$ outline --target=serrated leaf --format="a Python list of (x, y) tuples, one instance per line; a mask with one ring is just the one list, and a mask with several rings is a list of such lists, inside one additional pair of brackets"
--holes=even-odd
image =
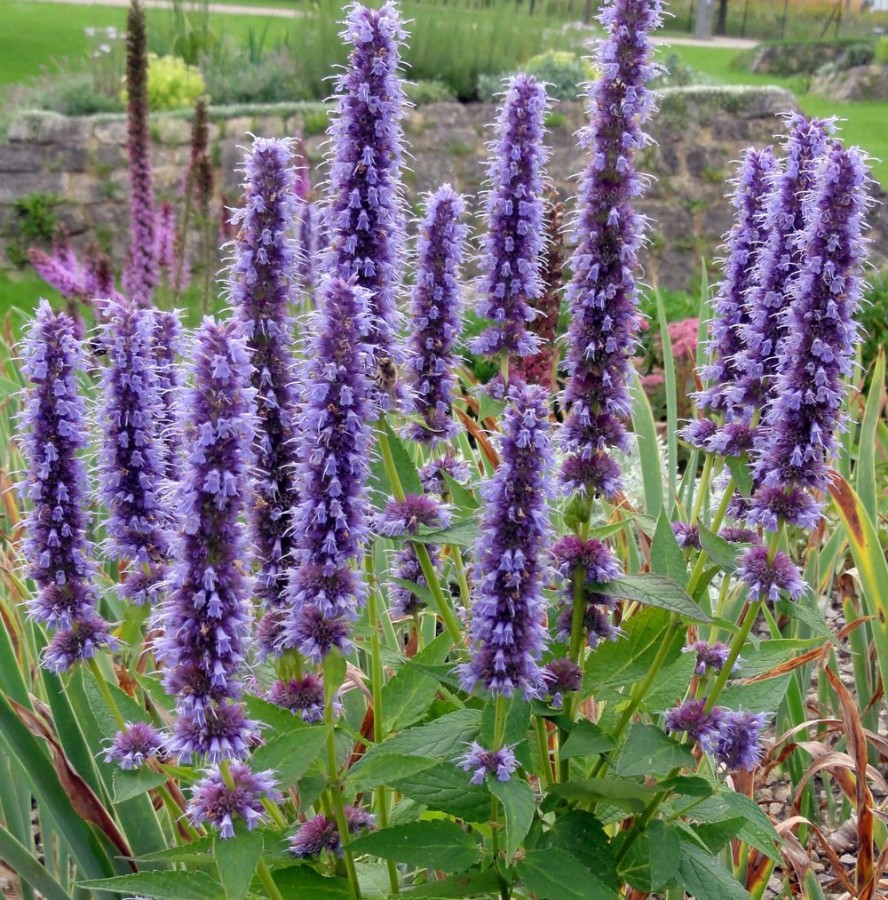
[(507, 781), (501, 782), (493, 778), (488, 780), (488, 789), (499, 801), (503, 811), (505, 822), (505, 840), (504, 847), (507, 864), (520, 847), (532, 824), (536, 805), (534, 792), (526, 782), (514, 777)]
[(635, 812), (641, 812), (649, 800), (653, 798), (655, 791), (636, 782), (618, 777), (609, 777), (565, 782), (553, 785), (548, 793), (564, 798), (596, 803), (602, 802)]
[(779, 842), (779, 836), (767, 816), (753, 800), (741, 794), (725, 789), (695, 805), (686, 816), (693, 821), (708, 823), (715, 823), (738, 817), (744, 819), (744, 824), (738, 834), (741, 839), (776, 861), (780, 859), (774, 845)]
[(630, 846), (619, 867), (619, 873), (632, 887), (647, 893), (659, 890), (675, 878), (678, 873), (681, 846), (678, 835), (675, 829), (658, 820), (654, 820), (648, 826)]
[(711, 853), (717, 854), (732, 840), (738, 835), (744, 824), (744, 820), (739, 816), (719, 822), (702, 824), (694, 826), (693, 830), (696, 835), (709, 849)]
[(455, 509), (461, 512), (471, 512), (477, 510), (480, 506), (474, 492), (462, 485), (445, 472), (442, 472), (442, 474), (450, 500)]
[(382, 688), (382, 708), (385, 733), (403, 729), (424, 717), (439, 689), (438, 682), (419, 667), (425, 665), (432, 666), (442, 664), (446, 659), (452, 647), (452, 641), (446, 632), (435, 639), (414, 658), (405, 662)]
[(676, 701), (684, 696), (693, 674), (696, 663), (695, 653), (681, 653), (677, 659), (668, 666), (664, 666), (651, 689), (642, 702), (642, 708), (652, 713), (656, 714), (674, 706)]
[(726, 464), (732, 476), (735, 485), (743, 497), (749, 497), (752, 491), (754, 484), (753, 479), (748, 462), (744, 453), (743, 457), (728, 456), (725, 459)]
[(613, 749), (615, 745), (613, 738), (605, 732), (599, 725), (582, 719), (574, 725), (566, 741), (560, 751), (560, 758), (564, 759), (595, 755), (607, 752)]
[(728, 571), (734, 571), (740, 550), (739, 546), (728, 541), (699, 524), (699, 530), (701, 546), (711, 561), (715, 563), (722, 569)]
[(647, 606), (667, 610), (699, 623), (711, 623), (711, 618), (690, 596), (680, 585), (671, 579), (654, 573), (625, 576), (604, 584), (593, 585), (591, 589), (611, 597), (633, 600)]
[(704, 777), (695, 775), (678, 775), (660, 781), (660, 788), (669, 790), (676, 794), (683, 796), (702, 797), (709, 797), (715, 792), (715, 786)]
[(812, 609), (804, 603), (782, 599), (776, 605), (775, 612), (781, 615), (786, 615), (804, 624), (814, 634), (833, 643), (837, 648), (840, 644), (836, 636), (831, 630), (820, 613)]
[(214, 854), (219, 876), (225, 891), (226, 900), (241, 900), (246, 896), (264, 849), (264, 841), (261, 833), (256, 830), (250, 831), (239, 829), (235, 837), (226, 839), (219, 838), (215, 841)]
[(417, 543), (439, 545), (450, 545), (469, 548), (474, 547), (477, 542), (479, 531), (479, 523), (476, 517), (456, 521), (448, 527), (443, 529), (427, 530), (422, 529), (415, 535), (411, 536), (411, 540)]
[(397, 781), (392, 786), (408, 797), (426, 805), (430, 809), (447, 813), (458, 818), (473, 822), (488, 821), (491, 810), (490, 794), (485, 787), (471, 784), (469, 780), (469, 774), (449, 763), (441, 763), (435, 767)]
[(142, 767), (131, 771), (115, 769), (112, 775), (113, 801), (115, 805), (129, 800), (163, 784), (167, 781), (167, 776), (146, 767)]
[(310, 866), (300, 865), (277, 870), (273, 874), (274, 881), (284, 898), (304, 898), (314, 900), (352, 900), (353, 895), (348, 880), (343, 878), (322, 876)]
[(652, 572), (670, 579), (680, 585), (687, 584), (687, 564), (683, 553), (678, 543), (665, 509), (659, 515), (650, 551)]
[(695, 900), (750, 900), (750, 895), (729, 870), (717, 859), (703, 851), (693, 844), (683, 841), (679, 869), (678, 880)]
[(480, 849), (475, 839), (453, 822), (442, 820), (431, 820), (396, 826), (369, 833), (353, 841), (351, 846), (356, 853), (365, 853), (426, 869), (438, 870), (449, 873), (464, 871), (480, 861)]
[(493, 397), (486, 393), (479, 393), (478, 398), (479, 410), (478, 415), (479, 419), (494, 418), (499, 419), (506, 407), (506, 402)]
[(592, 813), (582, 810), (571, 810), (556, 819), (552, 833), (555, 846), (567, 851), (598, 876), (603, 882), (616, 891), (619, 887), (615, 865), (615, 854), (602, 824)]
[(275, 773), (279, 786), (283, 788), (295, 782), (306, 772), (313, 761), (318, 758), (326, 744), (328, 730), (327, 726), (314, 726), (303, 728), (295, 739), (293, 735), (281, 735), (274, 738), (256, 750), (253, 755), (253, 767), (257, 772), (269, 769)]
[(250, 718), (258, 720), (269, 727), (262, 731), (267, 740), (272, 734), (275, 738), (281, 734), (290, 734), (308, 727), (300, 715), (296, 715), (289, 710), (281, 707), (261, 697), (247, 693), (244, 697), (245, 706)]
[(348, 771), (347, 780), (350, 787), (357, 792), (369, 790), (381, 784), (390, 785), (400, 779), (436, 766), (441, 761), (422, 757), (396, 754), (392, 755), (364, 756)]
[(739, 661), (739, 670), (738, 677), (748, 678), (763, 675), (783, 663), (805, 652), (821, 642), (819, 639), (770, 639), (761, 642), (757, 648), (749, 647), (745, 649)]
[(449, 759), (478, 736), (481, 722), (481, 710), (466, 708), (445, 715), (428, 724), (411, 728), (389, 739), (383, 745), (371, 747), (364, 759), (369, 759), (382, 755), (398, 755), (419, 756), (437, 759)]
[(403, 897), (414, 898), (438, 898), (438, 900), (460, 900), (464, 898), (484, 896), (499, 891), (499, 877), (495, 869), (491, 868), (483, 872), (476, 871), (453, 875), (439, 881), (432, 882), (403, 892)]
[(625, 741), (618, 750), (612, 764), (615, 772), (624, 777), (651, 776), (665, 776), (674, 768), (691, 768), (695, 763), (693, 755), (687, 748), (668, 736), (658, 726), (636, 723), (631, 726)]
[(792, 675), (788, 674), (780, 677), (747, 684), (735, 684), (725, 688), (720, 697), (719, 704), (733, 710), (742, 710), (750, 712), (775, 712), (787, 691)]
[[(381, 427), (387, 438), (393, 459), (395, 469), (405, 494), (422, 494), (423, 490), (417, 469), (410, 454), (404, 446), (403, 442), (393, 431), (387, 419), (384, 416), (381, 420)], [(390, 496), (395, 495), (383, 466), (382, 472), (385, 483), (391, 489), (386, 493)]]
[[(516, 744), (524, 740), (530, 727), (531, 709), (531, 704), (527, 701), (520, 697), (513, 697), (508, 699), (504, 698), (498, 702), (505, 704), (505, 717), (501, 738), (503, 744), (509, 745)], [(481, 743), (487, 746), (494, 746), (496, 739), (495, 731), (496, 705), (495, 701), (489, 701), (482, 710), (481, 737)]]
[(517, 872), (529, 890), (533, 891), (538, 900), (615, 900), (617, 894), (568, 852), (553, 847), (543, 850), (534, 850), (527, 853), (524, 859), (517, 864)]
[(203, 872), (171, 871), (150, 871), (106, 879), (81, 882), (80, 886), (85, 888), (133, 896), (137, 895), (164, 900), (217, 900), (224, 895), (222, 886)]

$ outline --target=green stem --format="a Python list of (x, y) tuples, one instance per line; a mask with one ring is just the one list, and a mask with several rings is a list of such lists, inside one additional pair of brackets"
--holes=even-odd
[(257, 871), (260, 879), (268, 894), (271, 900), (284, 900), (283, 896), (275, 883), (271, 872), (267, 864), (264, 859), (260, 859), (258, 865)]
[(541, 717), (536, 717), (535, 722), (535, 728), (541, 762), (543, 769), (543, 776), (547, 787), (551, 787), (553, 783), (553, 777), (548, 742), (548, 735), (545, 720)]
[[(734, 482), (732, 477), (726, 485), (719, 507), (711, 523), (710, 531), (717, 532), (725, 518), (734, 490)], [(705, 550), (701, 550), (689, 579), (687, 591), (693, 598), (703, 574), (708, 557)], [(691, 522), (696, 521), (696, 512), (692, 517)]]
[(336, 759), (333, 708), (333, 702), (325, 702), (325, 720), (328, 728), (327, 745), (327, 762), (329, 777), (329, 794), (332, 805), (334, 816), (340, 836), (345, 867), (354, 900), (361, 900), (361, 891), (352, 853), (350, 849), (350, 834), (345, 813), (345, 807)]
[(125, 729), (126, 723), (111, 692), (107, 682), (101, 672), (97, 661), (95, 657), (88, 658), (88, 666), (92, 672), (109, 710), (112, 714), (118, 726), (121, 730)]
[(467, 580), (466, 572), (461, 550), (458, 546), (452, 545), (452, 550), (455, 569), (460, 590), (460, 598), (462, 606), (467, 610), (470, 605), (470, 592)]
[[(569, 656), (573, 662), (579, 663), (585, 635), (584, 620), (587, 603), (585, 591), (585, 572), (582, 566), (578, 566), (573, 573), (572, 611)], [(572, 722), (575, 714), (576, 698), (574, 694), (570, 693), (564, 698), (564, 710), (566, 718)], [(569, 779), (569, 759), (559, 759), (559, 781), (564, 782)], [(569, 734), (563, 729), (559, 729), (559, 743), (563, 744)]]
[(284, 830), (289, 826), (277, 805), (265, 796), (262, 801), (262, 805), (275, 825), (281, 830)]

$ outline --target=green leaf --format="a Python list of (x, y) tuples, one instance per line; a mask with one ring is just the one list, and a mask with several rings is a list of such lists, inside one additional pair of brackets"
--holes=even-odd
[(445, 472), (441, 472), (451, 501), (455, 509), (461, 512), (470, 512), (479, 509), (480, 505), (478, 500), (473, 492), (462, 485)]
[(743, 497), (749, 497), (752, 492), (754, 484), (749, 464), (745, 454), (741, 457), (731, 456), (725, 457), (725, 462), (732, 476), (735, 485)]
[(774, 846), (780, 839), (770, 820), (755, 802), (744, 795), (725, 789), (701, 802), (688, 812), (687, 817), (694, 821), (706, 823), (716, 823), (738, 817), (744, 819), (744, 824), (738, 834), (741, 839), (776, 861), (780, 858)]
[(499, 800), (503, 810), (505, 821), (505, 842), (503, 846), (508, 862), (519, 849), (530, 828), (533, 821), (536, 804), (534, 792), (526, 782), (514, 777), (504, 783), (492, 778), (487, 781), (490, 792)]
[(698, 524), (701, 545), (707, 556), (723, 570), (734, 571), (736, 567), (736, 562), (741, 548), (737, 545), (729, 542), (700, 524)]
[[(96, 682), (94, 674), (91, 669), (84, 668), (83, 687), (91, 710), (105, 734), (114, 735), (120, 728), (113, 712), (109, 709), (102, 690)], [(126, 722), (146, 722), (150, 723), (151, 719), (147, 711), (116, 685), (106, 681), (106, 685), (120, 713)]]
[(695, 654), (684, 652), (673, 662), (669, 666), (664, 666), (649, 692), (642, 701), (642, 708), (654, 714), (660, 713), (664, 710), (672, 707), (676, 701), (684, 696), (693, 674), (696, 663)]
[(442, 664), (446, 659), (452, 647), (452, 641), (449, 635), (445, 633), (439, 636), (412, 660), (407, 660), (382, 689), (382, 705), (384, 728), (385, 733), (400, 730), (414, 723), (425, 716), (439, 689), (437, 681), (421, 670), (415, 664), (435, 665)]
[[(585, 666), (583, 689), (586, 694), (593, 694), (598, 699), (613, 699), (619, 696), (619, 690), (633, 684), (647, 673), (651, 664), (661, 648), (664, 635), (671, 621), (669, 614), (659, 609), (648, 608), (641, 611), (622, 624), (623, 635), (617, 640), (603, 642), (588, 656)], [(678, 634), (668, 652), (664, 664), (668, 665), (680, 656), (684, 638), (683, 634)]]
[(475, 871), (450, 876), (439, 881), (431, 882), (403, 892), (403, 896), (409, 898), (441, 898), (441, 900), (460, 900), (464, 898), (484, 896), (498, 891), (500, 882), (497, 871), (492, 867), (483, 872)]
[(221, 885), (202, 872), (172, 871), (151, 871), (106, 879), (81, 882), (80, 887), (134, 896), (138, 895), (165, 900), (217, 900), (224, 895)]
[[(531, 704), (519, 696), (501, 700), (505, 707), (505, 720), (503, 728), (502, 739), (503, 744), (516, 744), (525, 739), (530, 726)], [(496, 703), (490, 700), (485, 706), (482, 712), (481, 737), (482, 744), (493, 747), (496, 739), (495, 730)]]
[(684, 554), (679, 546), (668, 517), (664, 511), (660, 511), (650, 551), (651, 557), (651, 570), (655, 573), (670, 579), (681, 585), (685, 585), (688, 579), (687, 566)]
[(695, 900), (749, 900), (751, 895), (740, 884), (733, 875), (720, 861), (689, 842), (683, 841), (679, 867), (678, 880)]
[(669, 790), (678, 795), (696, 797), (709, 797), (715, 792), (715, 786), (704, 777), (695, 775), (678, 775), (660, 781), (660, 788)]
[(473, 822), (488, 821), (491, 809), (490, 795), (484, 786), (470, 784), (469, 774), (449, 763), (442, 763), (435, 767), (397, 781), (392, 786), (406, 796), (424, 804), (431, 809), (447, 813), (458, 818)]
[(309, 726), (303, 721), (302, 717), (261, 697), (247, 693), (244, 697), (245, 706), (250, 718), (261, 721), (267, 728), (262, 731), (267, 740), (272, 732), (276, 738), (281, 734), (292, 734)]
[(592, 590), (612, 597), (633, 600), (648, 606), (663, 609), (683, 616), (695, 622), (710, 623), (711, 618), (687, 593), (683, 588), (673, 580), (657, 574), (646, 574), (625, 576), (604, 584), (594, 585)]
[(447, 759), (478, 736), (481, 722), (481, 710), (466, 708), (445, 715), (428, 724), (411, 728), (389, 739), (382, 745), (372, 747), (364, 758), (369, 759), (382, 755), (400, 755), (419, 756), (437, 759)]
[(478, 398), (479, 410), (478, 415), (479, 419), (493, 418), (498, 419), (502, 414), (506, 407), (506, 402), (495, 398), (486, 393), (479, 393)]
[(739, 677), (748, 678), (763, 675), (779, 665), (804, 653), (816, 645), (822, 643), (819, 639), (770, 639), (761, 641), (758, 647), (749, 646), (745, 649), (739, 661), (740, 666)]
[(646, 513), (654, 518), (658, 518), (663, 508), (663, 485), (664, 481), (657, 437), (656, 426), (650, 404), (642, 386), (638, 373), (633, 369), (630, 387), (633, 402), (632, 417), (633, 430), (637, 436), (639, 457), (641, 467)]
[(431, 820), (396, 826), (369, 833), (352, 842), (352, 849), (357, 853), (365, 853), (426, 869), (439, 870), (449, 873), (464, 871), (480, 861), (480, 849), (475, 839), (456, 824), (446, 820)]
[(371, 756), (368, 754), (363, 757), (348, 771), (347, 782), (354, 791), (363, 792), (382, 784), (390, 785), (399, 779), (409, 776), (433, 767), (439, 764), (439, 760), (416, 756), (409, 756), (400, 754)]
[(330, 703), (340, 688), (345, 678), (347, 670), (347, 662), (341, 651), (335, 648), (325, 656), (323, 663), (325, 703)]
[(626, 740), (620, 747), (613, 761), (614, 770), (623, 777), (647, 776), (665, 776), (674, 768), (689, 768), (695, 764), (693, 755), (687, 748), (668, 736), (658, 726), (635, 723), (630, 728)]
[(225, 890), (226, 900), (243, 900), (247, 893), (262, 855), (264, 847), (262, 834), (257, 830), (239, 829), (235, 837), (226, 839), (219, 838), (215, 841), (214, 854), (220, 879)]
[(548, 793), (569, 799), (595, 803), (603, 802), (635, 813), (643, 811), (646, 804), (655, 794), (654, 788), (649, 788), (630, 780), (616, 777), (608, 777), (565, 782), (553, 785)]
[(329, 729), (325, 726), (312, 726), (300, 730), (297, 737), (290, 735), (280, 735), (258, 748), (253, 755), (253, 766), (256, 771), (270, 769), (275, 772), (277, 780), (282, 789), (298, 780), (307, 770), (313, 761), (318, 758), (326, 743)]
[[(423, 490), (416, 467), (410, 454), (399, 437), (395, 435), (387, 419), (384, 416), (381, 420), (381, 428), (387, 437), (394, 462), (395, 469), (405, 494), (422, 494)], [(394, 493), (383, 468), (383, 474), (385, 478), (385, 482), (389, 487), (387, 494), (391, 497)]]
[(681, 854), (681, 844), (676, 830), (659, 820), (654, 820), (648, 826), (630, 846), (619, 868), (619, 873), (632, 887), (647, 893), (657, 891), (673, 880), (677, 876)]
[(872, 522), (878, 521), (878, 496), (876, 474), (876, 456), (878, 444), (876, 433), (884, 400), (886, 367), (885, 347), (880, 345), (873, 373), (870, 388), (860, 429), (860, 438), (858, 446), (858, 459), (855, 471), (857, 491), (861, 504)]
[(353, 895), (347, 879), (336, 877), (326, 877), (321, 875), (311, 867), (306, 865), (300, 865), (274, 871), (273, 878), (276, 885), (285, 898), (304, 898), (314, 900), (352, 900)]
[(423, 544), (448, 545), (471, 548), (477, 543), (479, 528), (477, 516), (471, 518), (455, 521), (448, 528), (431, 530), (421, 529), (419, 533), (411, 537), (414, 542)]
[(587, 720), (581, 720), (575, 724), (559, 753), (562, 759), (596, 755), (610, 751), (614, 748), (616, 742), (600, 726)]
[(20, 842), (4, 827), (0, 824), (0, 857), (18, 875), (22, 882), (29, 885), (37, 891), (47, 900), (69, 900), (70, 895), (52, 876), (49, 872), (36, 858), (33, 851)]
[(615, 854), (602, 824), (592, 813), (582, 810), (571, 810), (556, 819), (552, 833), (555, 845), (568, 852), (599, 877), (603, 882), (616, 891), (619, 885), (615, 865)]
[(720, 697), (719, 704), (733, 710), (742, 710), (752, 712), (775, 712), (787, 691), (792, 675), (788, 674), (780, 677), (747, 684), (736, 684), (725, 688)]
[(112, 776), (113, 794), (113, 804), (119, 804), (131, 799), (163, 784), (167, 781), (167, 776), (146, 767), (127, 771), (115, 769)]
[(666, 393), (667, 421), (666, 435), (667, 441), (667, 464), (670, 493), (667, 507), (672, 510), (678, 490), (677, 468), (678, 464), (677, 436), (678, 428), (678, 392), (674, 354), (663, 300), (659, 290), (654, 290), (662, 351)]
[(549, 848), (544, 850), (535, 850), (528, 852), (523, 860), (517, 864), (517, 872), (529, 890), (535, 893), (539, 900), (615, 900), (617, 894), (568, 852), (555, 848)]
[(715, 823), (698, 825), (693, 827), (694, 834), (707, 845), (711, 853), (716, 854), (722, 850), (726, 845), (738, 835), (744, 825), (744, 821), (740, 816)]

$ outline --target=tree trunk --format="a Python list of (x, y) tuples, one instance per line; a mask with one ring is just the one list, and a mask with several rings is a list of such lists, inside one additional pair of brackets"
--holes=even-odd
[(727, 22), (728, 0), (719, 0), (719, 5), (715, 31), (716, 35), (725, 35), (727, 31)]

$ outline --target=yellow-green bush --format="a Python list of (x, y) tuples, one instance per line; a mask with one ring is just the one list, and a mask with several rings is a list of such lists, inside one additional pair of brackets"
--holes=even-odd
[[(206, 83), (199, 69), (184, 62), (181, 58), (169, 55), (161, 56), (149, 53), (148, 84), (148, 99), (150, 111), (167, 111), (192, 107), (197, 98), (206, 93)], [(123, 90), (123, 99), (126, 103), (126, 90)]]

